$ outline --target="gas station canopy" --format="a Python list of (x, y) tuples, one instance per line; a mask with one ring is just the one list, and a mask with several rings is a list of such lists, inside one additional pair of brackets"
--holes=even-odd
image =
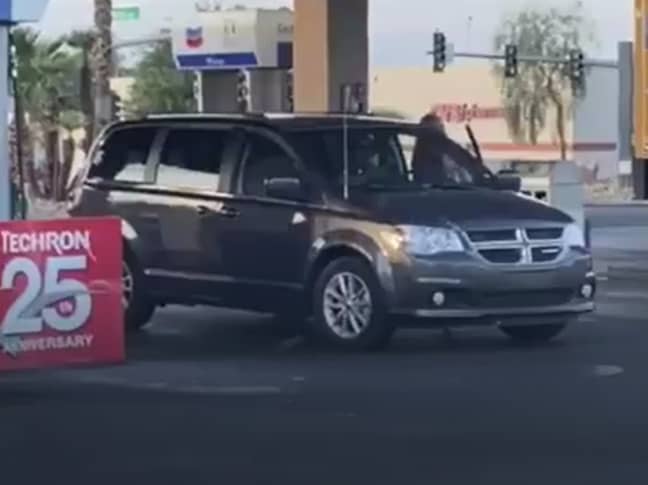
[(228, 70), (246, 68), (273, 68), (288, 69), (292, 68), (293, 24), (293, 12), (287, 9), (272, 10), (256, 9), (221, 11), (202, 15), (202, 21), (195, 25), (190, 25), (175, 29), (172, 35), (174, 54), (178, 69), (195, 71), (216, 70)]
[(31, 22), (39, 20), (45, 9), (49, 0), (0, 0), (0, 22), (5, 24), (10, 23)]

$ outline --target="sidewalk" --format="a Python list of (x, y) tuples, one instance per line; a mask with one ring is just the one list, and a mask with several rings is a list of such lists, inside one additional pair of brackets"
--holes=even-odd
[(586, 208), (609, 207), (643, 207), (648, 209), (648, 200), (619, 200), (617, 201), (591, 201), (586, 203), (585, 206)]
[(648, 250), (633, 250), (621, 249), (599, 248), (593, 248), (594, 267), (597, 275), (603, 278), (609, 279), (642, 282), (648, 283)]

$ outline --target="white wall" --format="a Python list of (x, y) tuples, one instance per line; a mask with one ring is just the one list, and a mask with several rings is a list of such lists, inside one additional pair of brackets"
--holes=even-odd
[(619, 74), (617, 69), (600, 68), (592, 68), (587, 77), (587, 91), (585, 99), (577, 102), (574, 111), (574, 143), (583, 144), (582, 149), (575, 152), (575, 160), (589, 167), (599, 164), (599, 178), (603, 179), (616, 176), (618, 172), (618, 158), (617, 153), (619, 118)]

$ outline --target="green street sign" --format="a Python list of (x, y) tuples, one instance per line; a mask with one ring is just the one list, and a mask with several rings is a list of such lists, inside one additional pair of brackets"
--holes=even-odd
[(112, 11), (112, 16), (114, 21), (117, 22), (136, 21), (140, 19), (140, 6), (123, 6), (121, 7), (114, 7)]

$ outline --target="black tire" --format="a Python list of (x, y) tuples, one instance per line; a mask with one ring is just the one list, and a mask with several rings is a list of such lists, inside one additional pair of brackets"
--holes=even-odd
[(126, 331), (132, 332), (141, 330), (152, 318), (156, 308), (145, 293), (142, 288), (143, 275), (130, 251), (125, 250), (123, 265), (124, 264), (123, 274), (129, 271), (132, 276), (132, 290), (128, 305), (124, 313), (124, 322)]
[(548, 324), (528, 326), (507, 326), (501, 327), (502, 332), (514, 340), (526, 343), (545, 343), (555, 338), (565, 330), (567, 326), (567, 323), (558, 323), (556, 324)]
[[(368, 263), (359, 257), (345, 257), (330, 262), (319, 275), (313, 289), (313, 315), (309, 327), (309, 336), (313, 337), (316, 342), (344, 350), (378, 350), (387, 346), (393, 334), (395, 327), (390, 321), (385, 300), (384, 291), (375, 273)], [(366, 319), (367, 323), (363, 330), (355, 336), (342, 337), (328, 324), (324, 307), (325, 303), (325, 293), (327, 286), (334, 278), (344, 274), (351, 275), (363, 282), (370, 297), (370, 316)]]

